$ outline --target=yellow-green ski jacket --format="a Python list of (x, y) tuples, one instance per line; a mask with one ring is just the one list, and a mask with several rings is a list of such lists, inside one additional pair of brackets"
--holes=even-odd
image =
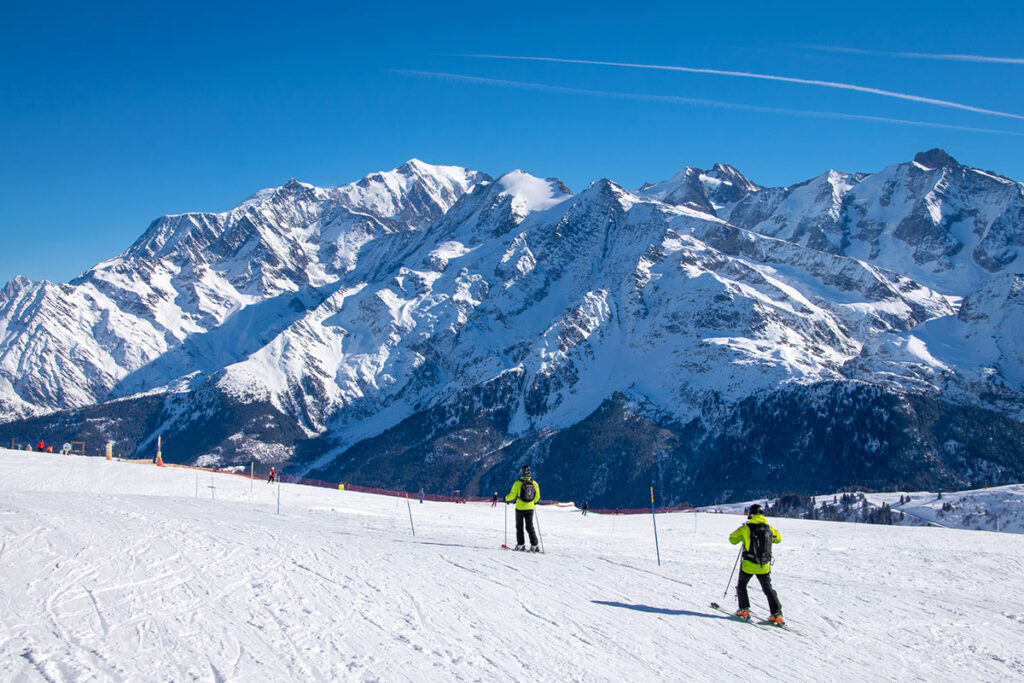
[[(762, 515), (754, 515), (748, 519), (748, 521), (736, 530), (729, 537), (730, 544), (736, 544), (743, 541), (744, 551), (749, 551), (750, 547), (750, 531), (747, 524), (767, 524), (766, 518)], [(770, 572), (770, 564), (757, 564), (743, 559), (741, 567), (742, 571), (749, 574), (766, 574)], [(773, 537), (772, 542), (776, 544), (781, 542), (781, 534), (774, 528), (769, 525)]]
[(522, 478), (514, 482), (510, 493), (504, 499), (509, 502), (515, 500), (517, 510), (533, 510), (540, 497), (539, 486), (536, 481), (533, 481), (535, 491), (535, 495), (533, 500), (529, 502), (524, 501), (519, 498), (524, 480), (529, 482), (530, 478)]

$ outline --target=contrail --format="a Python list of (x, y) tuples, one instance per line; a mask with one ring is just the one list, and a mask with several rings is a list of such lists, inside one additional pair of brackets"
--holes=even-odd
[(955, 102), (846, 83), (747, 72), (677, 66), (627, 63), (618, 62), (540, 57), (476, 54), (456, 55), (456, 56), (483, 59), (493, 59), (607, 66), (642, 69), (687, 72), (792, 83), (868, 93), (892, 98), (958, 109), (971, 112), (1022, 120), (1024, 116), (1016, 114), (982, 108)]
[(829, 52), (889, 57), (971, 62), (982, 63), (1013, 64), (1024, 64), (1024, 58), (999, 57), (965, 54), (944, 54), (909, 52), (888, 52), (863, 49), (813, 45), (799, 45), (798, 47), (820, 51)]
[(515, 81), (440, 72), (409, 70), (391, 70), (392, 72), (411, 76), (541, 91), (613, 98), (668, 102), (732, 109), (823, 118), (858, 120), (914, 126), (927, 127), (1007, 135), (1024, 136), (1024, 132), (982, 128), (857, 114), (772, 107), (728, 102), (724, 101), (676, 96), (639, 94), (576, 88), (528, 82)]

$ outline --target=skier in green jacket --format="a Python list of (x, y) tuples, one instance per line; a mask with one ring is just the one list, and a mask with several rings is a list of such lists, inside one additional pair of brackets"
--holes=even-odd
[(752, 576), (756, 576), (768, 600), (771, 615), (769, 621), (780, 626), (784, 623), (780, 601), (771, 583), (770, 570), (772, 544), (781, 543), (781, 534), (769, 525), (759, 504), (753, 504), (747, 509), (748, 521), (729, 536), (730, 544), (743, 543), (742, 564), (736, 589), (739, 604), (736, 616), (745, 619), (750, 619), (749, 609), (750, 605), (747, 586)]
[(526, 550), (525, 543), (524, 526), (529, 535), (531, 544), (530, 552), (539, 552), (538, 538), (533, 523), (535, 505), (539, 498), (539, 485), (532, 478), (531, 468), (525, 464), (521, 469), (519, 479), (514, 483), (510, 492), (505, 498), (506, 505), (514, 501), (516, 505), (516, 526), (517, 544), (514, 550), (521, 551)]

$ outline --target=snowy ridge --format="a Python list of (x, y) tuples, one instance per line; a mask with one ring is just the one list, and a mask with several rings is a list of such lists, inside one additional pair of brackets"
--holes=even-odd
[[(862, 522), (908, 526), (934, 526), (952, 529), (1024, 534), (1024, 483), (1004, 486), (960, 491), (932, 492), (925, 491), (867, 492), (858, 491), (812, 496), (790, 496), (788, 500), (775, 498), (764, 500), (755, 500), (698, 508), (704, 512), (721, 512), (742, 513), (754, 502), (770, 510), (776, 510), (781, 503), (784, 510), (774, 513), (781, 517), (828, 520), (826, 507), (832, 506), (837, 520), (845, 522)], [(890, 510), (891, 515), (879, 515), (884, 506)], [(813, 517), (808, 503), (818, 509)], [(850, 501), (844, 506), (843, 497)]]
[(162, 386), (194, 372), (212, 373), (253, 353), (296, 320), (296, 310), (316, 305), (358, 261), (358, 254), (374, 239), (418, 227), (441, 216), (473, 182), (487, 180), (481, 174), (454, 167), (436, 167), (414, 160), (397, 169), (330, 191), (292, 180), (283, 187), (262, 191), (235, 209), (219, 214), (187, 214), (160, 218), (124, 255), (98, 265), (69, 285), (12, 280), (0, 295), (0, 374), (14, 389), (4, 403), (22, 408), (8, 417), (81, 406)]

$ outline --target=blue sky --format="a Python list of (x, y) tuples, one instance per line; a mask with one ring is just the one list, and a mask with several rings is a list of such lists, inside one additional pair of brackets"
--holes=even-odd
[(630, 188), (669, 177), (680, 168), (729, 162), (761, 185), (791, 185), (827, 170), (874, 171), (941, 146), (962, 162), (1024, 181), (1024, 2), (701, 3), (382, 3), (236, 4), (47, 4), (6, 6), (0, 37), (0, 284), (17, 274), (63, 282), (126, 249), (160, 214), (229, 209), (259, 189), (282, 184), (293, 177), (322, 186), (337, 186), (416, 158), (432, 163), (461, 165), (496, 175), (518, 168), (539, 176), (558, 176), (575, 191), (604, 176)]

